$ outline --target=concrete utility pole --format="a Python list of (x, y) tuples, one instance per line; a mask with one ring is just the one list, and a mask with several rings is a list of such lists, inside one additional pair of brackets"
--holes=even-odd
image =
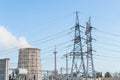
[(79, 24), (79, 20), (78, 13), (80, 12), (76, 11), (76, 21), (75, 26), (74, 41), (74, 45), (72, 53), (73, 53), (72, 65), (71, 74), (71, 80), (74, 80), (74, 76), (76, 75), (76, 77), (79, 76), (83, 76), (83, 79), (85, 76), (85, 80), (87, 80), (85, 66), (84, 57), (82, 56), (84, 56), (82, 47), (83, 47), (82, 43), (81, 30), (82, 26), (80, 25)]
[(57, 53), (56, 49), (56, 45), (55, 47), (55, 51), (53, 52), (54, 54), (54, 59), (55, 57), (54, 61), (55, 60), (54, 64), (55, 64), (54, 76), (54, 80), (57, 80), (57, 68), (56, 55)]
[(91, 35), (92, 29), (94, 27), (91, 27), (91, 18), (89, 18), (89, 20), (86, 24), (86, 32), (85, 32), (87, 40), (86, 38), (87, 49), (87, 53), (86, 51), (87, 55), (87, 80), (88, 80), (88, 79), (90, 75), (93, 79), (91, 80), (96, 80), (96, 75), (93, 62), (93, 57), (92, 50), (93, 52), (92, 45), (92, 39), (93, 39)]
[(55, 60), (54, 58), (55, 62), (55, 71), (57, 71), (57, 69), (56, 64), (57, 66), (56, 60), (56, 56), (57, 52), (56, 49), (56, 45), (55, 47), (55, 51), (54, 52), (53, 51), (54, 55)]
[(68, 75), (68, 55), (66, 55), (66, 75)]
[(66, 75), (68, 75), (68, 54), (65, 54), (62, 56), (66, 58)]
[(69, 55), (67, 53), (62, 56), (66, 58), (66, 76), (67, 80), (68, 80), (68, 57)]
[(62, 76), (62, 72), (63, 68), (62, 67), (60, 68), (61, 74)]

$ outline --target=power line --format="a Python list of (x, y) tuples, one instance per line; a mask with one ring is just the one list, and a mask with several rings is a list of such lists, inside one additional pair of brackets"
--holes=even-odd
[(118, 45), (114, 45), (114, 44), (101, 42), (96, 42), (99, 44), (101, 44), (111, 46), (120, 48), (120, 46)]
[(93, 55), (96, 56), (107, 58), (112, 59), (116, 59), (118, 57), (113, 56), (103, 55), (99, 54), (101, 55), (98, 54)]
[[(97, 45), (96, 47), (98, 47), (95, 49), (99, 48), (100, 48), (100, 52), (101, 51), (107, 51), (111, 53), (111, 52), (115, 52), (120, 53), (120, 51), (115, 49), (110, 49), (104, 48), (100, 46)], [(98, 50), (99, 50), (99, 49), (98, 49)]]
[[(65, 36), (68, 33), (64, 33), (65, 32), (65, 30), (61, 32), (60, 31), (61, 35), (58, 35), (58, 33), (56, 34), (54, 36), (52, 35), (45, 38), (39, 40), (36, 40), (36, 41), (30, 42), (32, 45), (37, 45), (39, 43), (43, 44), (44, 43), (45, 44), (45, 43)], [(40, 42), (41, 40), (42, 42)], [(51, 37), (49, 38), (49, 37)], [(64, 33), (64, 34), (63, 34)], [(43, 40), (43, 41), (42, 41)]]
[[(66, 30), (61, 31), (52, 35), (50, 35), (42, 39), (36, 40), (29, 43), (31, 44), (36, 43), (42, 40), (46, 39), (50, 37), (52, 37), (61, 33), (63, 33), (69, 30), (70, 29), (66, 29)], [(11, 48), (2, 50), (0, 50), (1, 53), (4, 52), (14, 49), (18, 48), (16, 47)], [(66, 16), (62, 17), (65, 18), (65, 17)], [(33, 44), (36, 45), (38, 44)], [(55, 19), (54, 21), (56, 21)], [(47, 41), (49, 41), (48, 39)], [(23, 44), (23, 46), (24, 46), (24, 45)]]
[[(118, 62), (120, 61), (116, 60), (112, 58), (112, 60), (110, 58), (106, 58), (107, 57), (99, 56), (99, 57), (93, 59), (96, 59), (97, 60), (107, 61), (107, 62), (115, 62), (119, 64)], [(118, 62), (117, 62), (118, 61)], [(103, 63), (103, 62), (102, 62)]]
[[(43, 42), (47, 42), (56, 39), (59, 37), (60, 37), (59, 34), (62, 34), (61, 36), (63, 37), (63, 36), (65, 36), (65, 34), (63, 34), (66, 31), (70, 30), (70, 29), (67, 29), (59, 32), (48, 36), (44, 38), (30, 42), (30, 44), (37, 45), (38, 43), (37, 42), (40, 42), (40, 41), (45, 40), (42, 42), (43, 43)], [(0, 50), (1, 54), (2, 52), (6, 52), (14, 49), (17, 49), (17, 47), (9, 48), (9, 49)], [(56, 36), (55, 37), (51, 39), (51, 37)], [(35, 44), (36, 42), (37, 44)], [(67, 33), (66, 33), (67, 34)], [(49, 39), (50, 38), (50, 39)], [(47, 39), (47, 40), (46, 39)], [(46, 40), (46, 41), (45, 41)], [(26, 45), (26, 44), (25, 45)], [(23, 45), (24, 46), (24, 45)]]
[(120, 42), (119, 40), (117, 40), (109, 38), (102, 36), (100, 36), (95, 34), (95, 36), (100, 38), (112, 41)]
[[(67, 41), (66, 41), (56, 44), (56, 46), (61, 46), (65, 45), (71, 41), (73, 40), (69, 40)], [(45, 50), (47, 49), (47, 50), (54, 47), (54, 45), (51, 45), (53, 46), (49, 46), (42, 49)]]
[(99, 29), (96, 29), (97, 31), (103, 33), (114, 36), (119, 37), (120, 37), (120, 35), (109, 32), (104, 31)]
[[(60, 48), (59, 49), (67, 48), (66, 47), (68, 46), (66, 44), (70, 42), (72, 40), (67, 40), (69, 41), (62, 42), (55, 45), (59, 45), (59, 47), (65, 45), (67, 46)], [(48, 49), (48, 48), (53, 48), (53, 46), (48, 46), (50, 47), (47, 47), (41, 50), (43, 50), (47, 49), (47, 50), (48, 51), (43, 51), (41, 52), (47, 53), (53, 51), (53, 49), (49, 50)], [(18, 50), (11, 50), (13, 51), (9, 51), (8, 53), (0, 54), (3, 55), (9, 55), (7, 54), (11, 55), (11, 53), (16, 51)]]

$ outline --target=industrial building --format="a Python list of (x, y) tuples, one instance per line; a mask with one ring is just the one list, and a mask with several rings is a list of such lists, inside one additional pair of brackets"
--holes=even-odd
[(4, 58), (6, 59), (0, 59), (0, 80), (9, 80), (9, 58)]
[(20, 50), (19, 48), (19, 53), (18, 64), (18, 68), (24, 68), (28, 70), (28, 72), (26, 76), (26, 79), (29, 80), (42, 80), (41, 66), (40, 55), (40, 49), (36, 48), (21, 48)]

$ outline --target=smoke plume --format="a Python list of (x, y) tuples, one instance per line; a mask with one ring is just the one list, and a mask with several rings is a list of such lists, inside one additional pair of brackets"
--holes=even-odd
[(27, 40), (26, 41), (25, 37), (21, 37), (17, 38), (3, 26), (0, 26), (0, 47), (5, 48), (14, 48), (12, 47), (20, 48), (31, 47)]

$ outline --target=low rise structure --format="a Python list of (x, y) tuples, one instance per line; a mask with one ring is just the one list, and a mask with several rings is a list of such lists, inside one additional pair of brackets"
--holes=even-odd
[(9, 58), (4, 58), (6, 59), (0, 59), (0, 80), (9, 80)]

